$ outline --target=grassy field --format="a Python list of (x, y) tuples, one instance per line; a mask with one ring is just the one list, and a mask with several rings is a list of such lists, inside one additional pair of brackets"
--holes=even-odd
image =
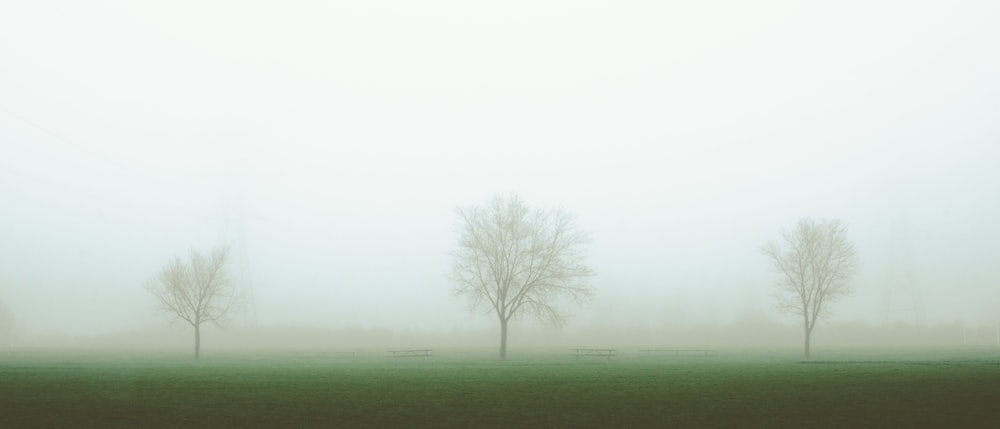
[(1000, 348), (972, 348), (939, 350), (817, 350), (821, 360), (801, 363), (795, 350), (719, 350), (711, 357), (643, 357), (637, 350), (620, 350), (615, 360), (574, 361), (567, 350), (514, 351), (512, 362), (496, 362), (491, 350), (435, 350), (435, 357), (394, 362), (381, 350), (369, 350), (356, 357), (327, 351), (285, 351), (208, 353), (198, 364), (179, 352), (130, 352), (71, 350), (22, 350), (0, 355), (0, 427), (620, 427), (1000, 427)]

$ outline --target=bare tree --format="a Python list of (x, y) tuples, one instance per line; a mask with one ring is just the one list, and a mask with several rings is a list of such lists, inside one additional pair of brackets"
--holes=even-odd
[(499, 358), (506, 361), (507, 351), (508, 323), (523, 313), (557, 325), (564, 321), (565, 316), (555, 305), (563, 296), (581, 302), (591, 296), (592, 288), (585, 281), (594, 274), (584, 261), (583, 246), (589, 242), (589, 237), (575, 226), (570, 215), (561, 209), (545, 210), (528, 208), (517, 195), (503, 196), (497, 195), (485, 207), (473, 206), (456, 209), (460, 219), (458, 248), (453, 254), (454, 258), (452, 275), (456, 295), (467, 296), (471, 301), (473, 308), (485, 308), (499, 318), (501, 332)]
[(200, 358), (201, 325), (209, 321), (219, 326), (237, 307), (238, 295), (234, 284), (227, 275), (225, 269), (229, 250), (229, 246), (219, 246), (206, 255), (192, 249), (188, 262), (183, 261), (180, 257), (176, 257), (165, 266), (162, 271), (146, 284), (146, 289), (157, 298), (161, 309), (168, 317), (179, 319), (191, 325), (195, 330), (195, 360)]
[(810, 359), (810, 337), (817, 320), (827, 315), (831, 303), (852, 292), (848, 282), (857, 269), (857, 258), (854, 245), (848, 241), (846, 236), (847, 228), (839, 220), (820, 221), (804, 218), (799, 221), (794, 230), (781, 232), (782, 243), (769, 242), (761, 250), (768, 258), (778, 274), (778, 293), (779, 309), (802, 318), (805, 333), (804, 352), (805, 359)]

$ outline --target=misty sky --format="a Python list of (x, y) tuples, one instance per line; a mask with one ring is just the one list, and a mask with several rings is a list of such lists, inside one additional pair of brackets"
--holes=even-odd
[[(233, 271), (251, 280), (257, 324), (437, 330), (449, 331), (495, 326), (496, 318), (470, 313), (447, 280), (458, 206), (483, 203), (495, 193), (519, 193), (529, 205), (566, 208), (594, 238), (589, 253), (597, 296), (570, 319), (570, 325), (656, 326), (673, 323), (722, 323), (749, 317), (795, 322), (773, 311), (773, 274), (758, 248), (803, 216), (843, 219), (862, 259), (855, 294), (836, 305), (832, 320), (881, 321), (886, 286), (912, 277), (928, 323), (993, 320), (1000, 310), (1000, 2), (841, 1), (837, 2), (419, 1), (4, 1), (0, 6), (0, 296), (26, 330), (103, 333), (164, 325), (143, 285), (173, 256), (225, 242), (237, 243)], [(891, 317), (911, 321), (905, 310)]]

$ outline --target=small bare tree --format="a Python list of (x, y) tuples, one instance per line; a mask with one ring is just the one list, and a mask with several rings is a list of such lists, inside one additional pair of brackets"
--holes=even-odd
[(146, 289), (157, 298), (160, 308), (168, 317), (184, 321), (195, 329), (195, 359), (199, 360), (200, 354), (201, 325), (209, 321), (219, 326), (237, 307), (238, 295), (234, 284), (227, 275), (225, 269), (229, 250), (229, 246), (219, 246), (206, 255), (192, 249), (188, 263), (177, 256), (165, 266), (162, 271), (146, 284)]
[(566, 316), (554, 306), (559, 298), (566, 297), (582, 302), (592, 294), (592, 288), (585, 281), (594, 274), (584, 261), (583, 246), (589, 242), (589, 236), (575, 227), (570, 215), (561, 209), (547, 210), (531, 209), (516, 195), (494, 197), (485, 207), (473, 206), (456, 209), (460, 218), (458, 248), (453, 254), (454, 258), (452, 274), (456, 295), (469, 297), (474, 308), (485, 308), (499, 318), (501, 332), (499, 358), (506, 361), (507, 351), (508, 323), (523, 313), (553, 324), (561, 324)]
[(832, 303), (839, 298), (848, 295), (852, 290), (848, 282), (857, 269), (857, 258), (854, 245), (848, 241), (846, 236), (847, 228), (838, 220), (820, 221), (804, 218), (799, 221), (795, 229), (781, 232), (782, 244), (771, 242), (762, 247), (762, 252), (770, 261), (778, 274), (778, 293), (779, 309), (802, 318), (805, 333), (804, 350), (805, 359), (810, 359), (810, 337), (817, 320), (826, 316)]

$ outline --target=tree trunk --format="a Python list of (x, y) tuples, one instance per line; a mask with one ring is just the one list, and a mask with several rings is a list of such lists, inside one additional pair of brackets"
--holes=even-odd
[(195, 325), (195, 352), (194, 356), (196, 361), (199, 360), (200, 356), (200, 325)]
[(501, 318), (501, 336), (500, 343), (499, 358), (501, 361), (505, 361), (507, 356), (507, 345), (508, 325), (508, 321)]
[(811, 329), (807, 327), (805, 330), (804, 353), (805, 360), (810, 360), (810, 345)]

